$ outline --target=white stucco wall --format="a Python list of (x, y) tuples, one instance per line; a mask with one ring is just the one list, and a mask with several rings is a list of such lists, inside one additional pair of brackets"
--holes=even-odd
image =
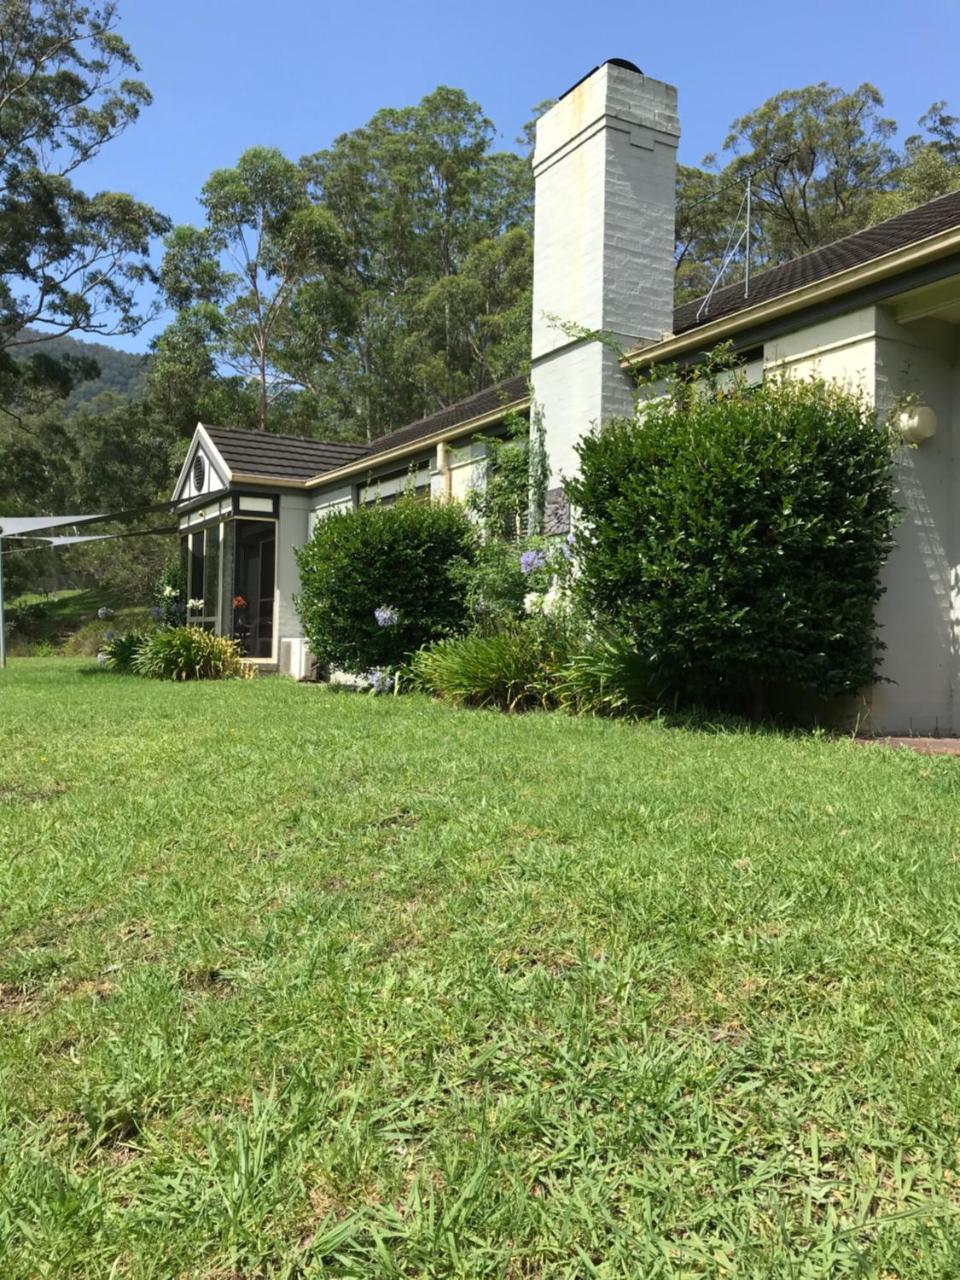
[(883, 309), (879, 309), (876, 351), (876, 403), (880, 413), (890, 412), (899, 396), (913, 394), (936, 411), (938, 427), (933, 439), (903, 450), (897, 471), (899, 499), (905, 511), (883, 578), (886, 591), (877, 609), (882, 638), (887, 646), (882, 672), (891, 683), (879, 683), (870, 694), (870, 722), (879, 732), (960, 733), (960, 702), (958, 698), (958, 627), (960, 612), (957, 581), (960, 551), (957, 505), (960, 500), (960, 478), (957, 471), (958, 393), (956, 329), (931, 320), (901, 327)]
[(294, 605), (294, 597), (299, 590), (299, 573), (294, 549), (303, 546), (308, 537), (308, 527), (311, 514), (309, 494), (285, 491), (281, 494), (277, 530), (277, 578), (275, 632), (278, 641), (277, 654), (280, 640), (302, 637), (302, 626)]

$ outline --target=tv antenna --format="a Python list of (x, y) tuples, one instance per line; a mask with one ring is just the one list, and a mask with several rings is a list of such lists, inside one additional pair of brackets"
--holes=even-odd
[[(717, 272), (709, 290), (703, 299), (696, 314), (697, 322), (708, 309), (710, 301), (718, 288), (730, 264), (743, 244), (745, 251), (744, 299), (749, 298), (751, 254), (752, 185), (752, 175), (748, 175), (746, 182), (746, 187)], [(745, 215), (744, 228), (733, 242), (741, 220), (741, 215)]]
[[(719, 287), (728, 268), (742, 245), (744, 246), (745, 269), (743, 298), (749, 299), (751, 268), (752, 230), (752, 181), (755, 176), (776, 165), (788, 164), (797, 153), (793, 151), (786, 153), (773, 155), (764, 163), (759, 165), (747, 174), (745, 191), (735, 218), (719, 268), (708, 292), (703, 299), (696, 314), (697, 322), (707, 312), (711, 299)], [(718, 196), (731, 187), (737, 185), (736, 180), (703, 198), (692, 207)], [(737, 237), (737, 230), (741, 223), (741, 214), (745, 215), (743, 229)]]

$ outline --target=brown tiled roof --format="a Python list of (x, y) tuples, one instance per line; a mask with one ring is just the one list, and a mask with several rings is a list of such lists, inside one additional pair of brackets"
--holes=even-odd
[(759, 273), (751, 278), (749, 298), (745, 298), (743, 282), (732, 284), (718, 289), (698, 319), (702, 298), (685, 303), (675, 309), (673, 330), (678, 335), (831, 276), (960, 225), (960, 190), (934, 200), (866, 229), (847, 236), (790, 261)]
[(528, 393), (527, 377), (521, 376), (506, 380), (366, 444), (341, 443), (208, 426), (203, 427), (232, 472), (288, 480), (306, 480), (368, 457), (372, 460), (386, 452), (495, 411), (525, 398)]
[(370, 447), (363, 444), (332, 442), (280, 435), (264, 432), (205, 426), (205, 430), (232, 472), (289, 480), (306, 480), (320, 473), (338, 468), (367, 454)]
[(372, 442), (370, 449), (371, 457), (498, 410), (527, 397), (528, 393), (528, 382), (526, 376), (517, 376), (484, 389), (472, 396), (398, 429)]

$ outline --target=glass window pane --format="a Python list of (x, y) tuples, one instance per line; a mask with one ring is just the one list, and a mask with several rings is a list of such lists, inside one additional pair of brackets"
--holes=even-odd
[(188, 599), (204, 599), (204, 553), (205, 531), (201, 530), (191, 534), (191, 546), (190, 569), (188, 588)]
[(206, 529), (204, 568), (203, 613), (205, 618), (216, 622), (218, 603), (219, 569), (220, 540), (219, 535), (219, 525)]

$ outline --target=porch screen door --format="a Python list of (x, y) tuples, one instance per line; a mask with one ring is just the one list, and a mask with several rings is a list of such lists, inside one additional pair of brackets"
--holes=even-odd
[(247, 607), (242, 611), (243, 623), (235, 628), (241, 634), (246, 654), (251, 657), (268, 658), (272, 657), (276, 543), (274, 523), (268, 521), (236, 520), (235, 595), (243, 597)]

